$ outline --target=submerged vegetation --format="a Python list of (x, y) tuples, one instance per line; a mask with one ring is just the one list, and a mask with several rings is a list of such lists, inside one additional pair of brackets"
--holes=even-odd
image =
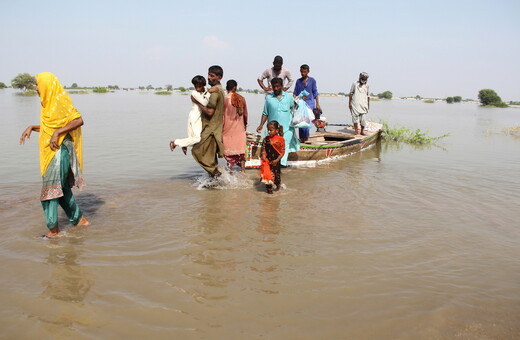
[(435, 100), (431, 99), (427, 99), (422, 102), (426, 103), (435, 103)]
[(392, 92), (388, 91), (384, 91), (384, 92), (377, 94), (377, 97), (380, 99), (392, 99), (393, 95)]
[(501, 97), (493, 90), (491, 89), (483, 89), (479, 91), (478, 97), (482, 105), (482, 106), (495, 107), (503, 108), (508, 107), (508, 105), (502, 101)]
[(103, 87), (94, 87), (92, 91), (95, 93), (107, 93), (107, 88)]
[(415, 145), (424, 145), (435, 144), (439, 140), (446, 137), (450, 136), (450, 134), (446, 134), (441, 136), (436, 137), (428, 136), (429, 132), (427, 131), (424, 132), (419, 129), (412, 131), (411, 129), (404, 127), (390, 127), (387, 121), (379, 121), (383, 126), (384, 133), (382, 136), (383, 140), (388, 141), (402, 142)]
[(23, 91), (31, 90), (35, 90), (36, 88), (36, 78), (27, 73), (21, 73), (16, 76), (16, 77), (12, 79), (11, 84), (13, 88), (21, 89)]
[(25, 90), (27, 91), (17, 92), (16, 95), (23, 96), (36, 96), (37, 94), (38, 93), (34, 90)]
[(520, 125), (515, 127), (509, 128), (502, 129), (505, 134), (517, 137), (520, 137)]
[(160, 95), (171, 95), (172, 93), (173, 92), (165, 91), (156, 91), (155, 94)]

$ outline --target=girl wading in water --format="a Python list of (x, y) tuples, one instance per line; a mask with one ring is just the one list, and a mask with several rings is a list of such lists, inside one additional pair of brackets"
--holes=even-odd
[(32, 131), (39, 132), (40, 166), (43, 184), (40, 198), (49, 232), (41, 238), (51, 238), (57, 236), (60, 232), (58, 225), (58, 204), (62, 207), (72, 224), (78, 226), (85, 226), (91, 224), (83, 215), (76, 203), (72, 193), (71, 186), (77, 186), (81, 190), (84, 185), (82, 174), (82, 142), (81, 127), (84, 123), (79, 112), (74, 107), (70, 98), (61, 85), (59, 81), (53, 74), (47, 72), (36, 75), (37, 91), (40, 98), (42, 107), (40, 117), (40, 125), (30, 126), (22, 133), (19, 144), (24, 144), (30, 137)]

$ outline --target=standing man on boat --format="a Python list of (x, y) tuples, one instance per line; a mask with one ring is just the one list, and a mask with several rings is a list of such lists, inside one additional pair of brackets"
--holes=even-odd
[(266, 122), (277, 121), (283, 128), (283, 137), (285, 140), (285, 153), (280, 162), (282, 166), (286, 166), (289, 152), (297, 152), (300, 148), (300, 145), (295, 133), (295, 128), (290, 125), (292, 118), (291, 110), (294, 106), (294, 100), (293, 96), (283, 90), (283, 80), (280, 78), (274, 78), (271, 82), (273, 93), (269, 94), (266, 96), (260, 124), (257, 129), (257, 133), (261, 133), (263, 127)]
[(218, 159), (223, 157), (222, 129), (223, 123), (224, 99), (224, 90), (220, 83), (223, 76), (223, 68), (217, 65), (213, 65), (208, 70), (208, 82), (216, 92), (211, 93), (207, 106), (200, 103), (192, 96), (191, 98), (193, 103), (199, 106), (202, 113), (201, 118), (202, 124), (201, 141), (192, 147), (192, 154), (194, 158), (200, 165), (212, 177), (218, 177), (222, 174), (218, 169)]
[[(283, 91), (287, 91), (293, 84), (294, 80), (292, 78), (290, 73), (287, 69), (283, 68), (283, 58), (280, 56), (275, 56), (273, 63), (273, 67), (267, 69), (258, 77), (257, 81), (260, 87), (269, 94), (273, 92), (270, 82), (275, 78), (281, 78), (284, 83), (285, 79), (288, 83), (283, 87)], [(268, 86), (266, 87), (263, 80), (267, 78)]]
[[(306, 64), (302, 64), (300, 70), (301, 78), (297, 79), (293, 95), (295, 98), (304, 90), (308, 92), (309, 94), (303, 97), (304, 100), (310, 108), (314, 111), (315, 108), (321, 110), (319, 103), (319, 94), (317, 88), (316, 81), (313, 77), (309, 77), (310, 67)], [(301, 142), (305, 142), (308, 138), (310, 133), (309, 128), (299, 128), (299, 137)]]
[[(365, 118), (365, 114), (367, 114), (369, 110), (370, 103), (369, 92), (369, 87), (367, 83), (369, 75), (365, 72), (361, 72), (359, 76), (359, 80), (351, 85), (351, 89), (349, 95), (349, 109), (351, 113), (354, 126), (355, 134), (366, 135), (364, 129), (366, 125)], [(359, 126), (362, 126), (360, 131)]]

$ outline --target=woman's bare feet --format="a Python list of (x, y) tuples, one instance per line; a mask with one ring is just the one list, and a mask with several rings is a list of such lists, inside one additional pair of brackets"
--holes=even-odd
[(60, 230), (58, 226), (54, 227), (56, 228), (49, 229), (49, 231), (48, 233), (41, 236), (41, 238), (46, 239), (50, 239), (56, 237), (57, 237), (60, 232)]
[(90, 223), (86, 218), (85, 216), (82, 216), (80, 220), (76, 226), (86, 226), (90, 225)]
[(187, 147), (182, 147), (182, 150), (185, 155), (187, 154)]
[(170, 142), (170, 147), (171, 151), (175, 151), (174, 150), (176, 147), (176, 145), (173, 140), (171, 141)]

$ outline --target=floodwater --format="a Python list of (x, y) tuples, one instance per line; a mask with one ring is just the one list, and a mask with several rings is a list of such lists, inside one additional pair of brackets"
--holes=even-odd
[[(174, 137), (184, 137), (190, 98), (176, 93), (168, 97), (136, 91), (101, 94), (75, 94), (70, 96), (84, 117), (84, 172), (87, 188), (74, 194), (92, 226), (73, 228), (62, 215), (63, 236), (50, 242), (36, 238), (46, 230), (39, 199), (40, 185), (37, 134), (23, 147), (17, 143), (25, 126), (39, 123), (39, 98), (19, 96), (8, 88), (0, 91), (1, 158), (0, 173), (0, 305), (0, 338), (13, 339), (502, 339), (520, 338), (520, 139), (504, 133), (503, 129), (520, 125), (520, 108), (492, 109), (469, 103), (451, 104), (396, 100), (372, 102), (371, 119), (428, 131), (433, 135), (452, 134), (437, 146), (421, 147), (383, 143), (361, 153), (313, 168), (283, 170), (284, 190), (267, 196), (254, 169), (242, 175), (226, 175), (217, 189), (201, 189), (207, 178), (189, 154), (169, 151), (168, 142)], [(323, 97), (320, 101), (329, 123), (347, 123), (346, 98)], [(250, 114), (249, 131), (254, 131), (260, 119), (263, 95), (246, 95)]]

